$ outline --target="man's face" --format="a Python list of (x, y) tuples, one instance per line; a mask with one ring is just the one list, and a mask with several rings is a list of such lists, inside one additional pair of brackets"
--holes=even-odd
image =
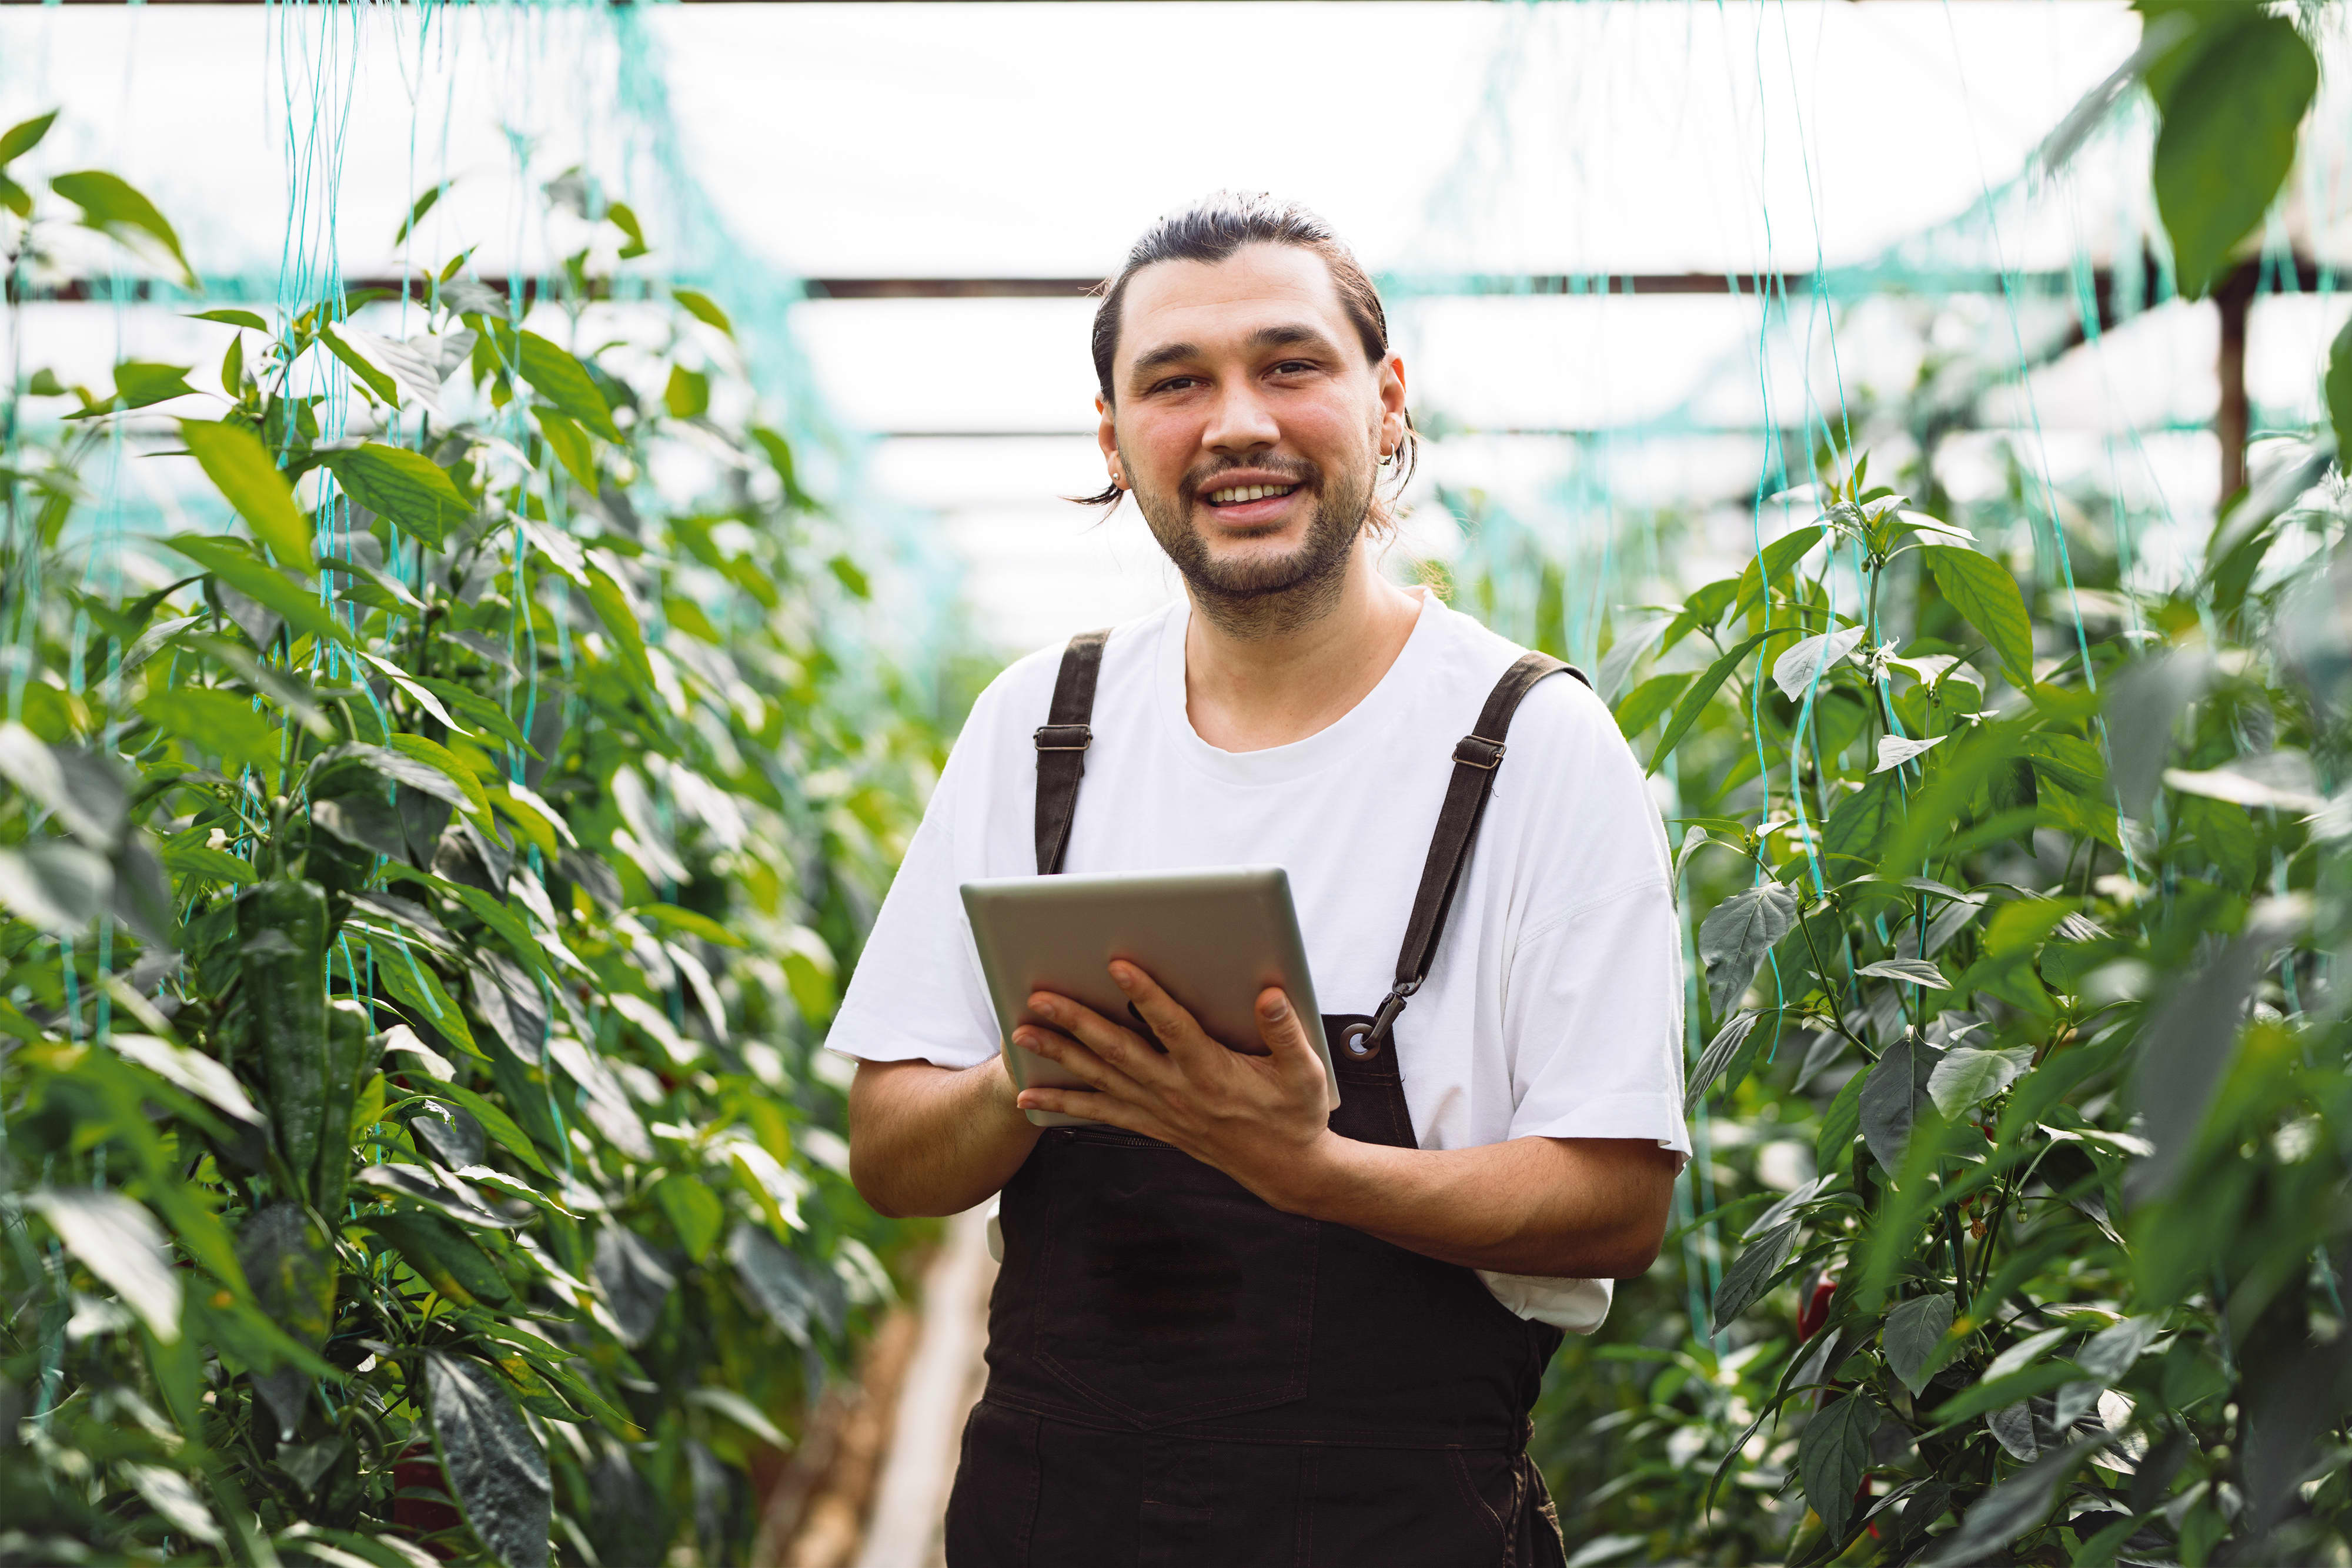
[(1114, 404), (1098, 404), (1101, 444), (1157, 537), (1205, 608), (1232, 607), (1339, 580), (1369, 510), (1380, 459), (1403, 434), (1404, 389), (1400, 361), (1370, 363), (1322, 257), (1298, 246), (1253, 244), (1221, 263), (1164, 262), (1141, 269), (1128, 283), (1113, 371)]

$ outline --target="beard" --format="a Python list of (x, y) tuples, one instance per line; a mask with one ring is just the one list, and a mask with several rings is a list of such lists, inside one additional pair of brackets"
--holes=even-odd
[(1219, 476), (1245, 465), (1218, 463), (1189, 473), (1173, 494), (1148, 494), (1139, 486), (1130, 492), (1156, 539), (1179, 571), (1203, 615), (1231, 635), (1261, 637), (1288, 632), (1319, 619), (1338, 600), (1356, 541), (1370, 517), (1375, 492), (1371, 472), (1330, 485), (1323, 469), (1308, 462), (1256, 460), (1245, 466), (1276, 472), (1315, 496), (1315, 508), (1300, 543), (1286, 553), (1219, 560), (1192, 519), (1198, 498), (1214, 489)]

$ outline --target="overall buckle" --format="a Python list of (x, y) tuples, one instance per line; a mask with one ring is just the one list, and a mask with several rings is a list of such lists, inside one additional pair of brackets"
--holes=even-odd
[(1394, 1020), (1403, 1009), (1412, 991), (1418, 988), (1417, 983), (1410, 987), (1401, 986), (1391, 990), (1382, 1001), (1370, 1023), (1350, 1025), (1342, 1034), (1341, 1046), (1344, 1054), (1351, 1061), (1367, 1061), (1378, 1055), (1391, 1037)]
[(1049, 724), (1037, 728), (1034, 733), (1035, 748), (1040, 751), (1085, 751), (1089, 748), (1091, 737), (1090, 727), (1087, 725), (1058, 725)]
[(1458, 763), (1491, 770), (1496, 767), (1503, 758), (1507, 748), (1504, 743), (1472, 734), (1461, 738), (1454, 751), (1454, 759)]

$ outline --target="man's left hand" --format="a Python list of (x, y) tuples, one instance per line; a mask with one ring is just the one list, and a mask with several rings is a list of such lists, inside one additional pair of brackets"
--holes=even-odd
[(1164, 1050), (1164, 1054), (1141, 1035), (1064, 996), (1041, 991), (1029, 998), (1030, 1010), (1052, 1027), (1024, 1025), (1014, 1032), (1013, 1042), (1061, 1064), (1091, 1087), (1093, 1092), (1038, 1087), (1021, 1092), (1022, 1108), (1066, 1113), (1155, 1138), (1219, 1169), (1279, 1208), (1304, 1185), (1331, 1134), (1328, 1076), (1295, 1009), (1281, 988), (1269, 987), (1256, 998), (1255, 1018), (1267, 1055), (1244, 1054), (1213, 1038), (1149, 976), (1132, 964), (1115, 960), (1108, 970)]

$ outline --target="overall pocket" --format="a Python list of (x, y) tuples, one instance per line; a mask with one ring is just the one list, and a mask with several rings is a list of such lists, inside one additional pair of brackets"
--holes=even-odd
[(1139, 1427), (1153, 1427), (1269, 1407), (1303, 1398), (1307, 1393), (1319, 1226), (1276, 1210), (1227, 1176), (1166, 1145), (1123, 1133), (1090, 1129), (1060, 1134), (1050, 1176), (1032, 1321), (1035, 1364), (1083, 1397)]

